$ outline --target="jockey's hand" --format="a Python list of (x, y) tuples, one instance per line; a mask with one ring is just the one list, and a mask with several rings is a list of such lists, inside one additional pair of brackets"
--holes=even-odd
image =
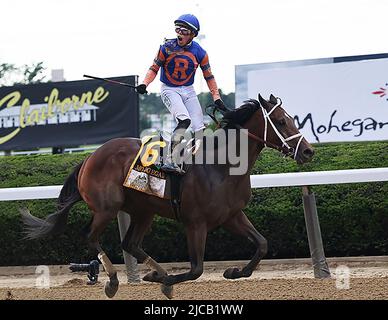
[(224, 111), (228, 111), (228, 110), (221, 99), (216, 99), (218, 100), (214, 100), (216, 101), (214, 102), (217, 107), (221, 110)]
[(135, 90), (136, 90), (137, 93), (142, 94), (146, 94), (148, 93), (146, 89), (146, 85), (145, 84), (141, 84), (137, 86)]

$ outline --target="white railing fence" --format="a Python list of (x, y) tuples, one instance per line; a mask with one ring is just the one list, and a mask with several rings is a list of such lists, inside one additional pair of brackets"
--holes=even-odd
[[(315, 185), (376, 182), (388, 181), (388, 168), (371, 168), (367, 169), (358, 169), (310, 172), (252, 175), (251, 176), (251, 188), (284, 187), (301, 186), (303, 193), (303, 199), (305, 219), (310, 250), (314, 272), (316, 278), (321, 278), (330, 277), (330, 272), (324, 254), (322, 240), (316, 206), (315, 195), (311, 192), (309, 187)], [(56, 185), (54, 186), (20, 187), (21, 188), (0, 188), (0, 201), (43, 199), (57, 198), (63, 185)], [(138, 276), (134, 275), (136, 267), (132, 259), (134, 258), (124, 253), (128, 274), (128, 280), (134, 279), (138, 279)], [(129, 225), (129, 221), (122, 220), (124, 216), (129, 218), (129, 215), (121, 215), (119, 221), (120, 233), (122, 233), (123, 224)]]
[[(355, 183), (371, 182), (388, 181), (388, 168), (371, 168), (367, 169), (361, 169), (341, 170), (325, 171), (271, 174), (253, 175), (250, 176), (251, 188), (281, 187), (300, 186), (306, 186), (332, 184)], [(24, 200), (57, 198), (63, 185), (54, 185), (52, 186), (20, 187), (14, 188), (0, 188), (0, 201)]]

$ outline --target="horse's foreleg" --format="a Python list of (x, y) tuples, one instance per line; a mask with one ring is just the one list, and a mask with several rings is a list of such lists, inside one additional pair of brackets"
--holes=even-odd
[(205, 248), (207, 233), (207, 229), (205, 223), (200, 225), (190, 226), (186, 226), (187, 244), (188, 246), (191, 265), (190, 271), (184, 273), (173, 275), (169, 275), (165, 277), (164, 282), (165, 285), (171, 285), (185, 281), (198, 279), (202, 275), (203, 271), (203, 263)]
[(224, 277), (228, 279), (234, 279), (244, 277), (249, 277), (256, 268), (262, 258), (266, 255), (267, 251), (267, 241), (255, 228), (251, 223), (246, 216), (244, 212), (241, 212), (234, 216), (226, 222), (223, 226), (228, 230), (238, 235), (246, 237), (255, 244), (256, 248), (256, 252), (250, 262), (244, 267), (240, 270), (239, 268), (231, 268), (227, 269), (224, 273)]

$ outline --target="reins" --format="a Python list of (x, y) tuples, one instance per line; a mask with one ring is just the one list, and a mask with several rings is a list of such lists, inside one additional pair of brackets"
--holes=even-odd
[[(301, 142), (303, 138), (303, 134), (299, 133), (286, 138), (283, 137), (274, 124), (270, 118), (270, 114), (278, 107), (282, 104), (281, 98), (277, 98), (277, 102), (275, 106), (268, 112), (264, 107), (260, 105), (263, 114), (264, 124), (264, 129), (263, 138), (260, 137), (248, 131), (247, 134), (249, 137), (258, 142), (264, 144), (264, 146), (273, 148), (279, 151), (285, 156), (293, 156), (295, 160)], [(218, 129), (222, 124), (216, 119), (215, 113), (218, 109), (223, 115), (225, 112), (219, 109), (217, 105), (213, 104), (205, 108), (206, 112), (213, 120), (216, 124)], [(282, 147), (277, 145), (268, 141), (267, 142), (268, 122), (269, 122), (272, 128), (282, 143)], [(295, 149), (289, 146), (288, 142), (296, 138), (299, 138)], [(233, 124), (234, 127), (238, 129), (244, 129), (241, 125)], [(214, 106), (212, 113), (209, 113), (207, 109)], [(246, 133), (246, 130), (242, 131)]]
[[(256, 141), (262, 143), (266, 146), (273, 148), (283, 153), (283, 148), (279, 146), (265, 140), (264, 139), (257, 136), (248, 131), (246, 134), (251, 138)], [(237, 124), (234, 124), (234, 126), (238, 129), (247, 129)], [(245, 132), (247, 131), (242, 131)]]

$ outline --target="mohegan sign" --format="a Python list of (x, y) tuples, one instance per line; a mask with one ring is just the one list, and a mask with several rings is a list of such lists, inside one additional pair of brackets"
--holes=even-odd
[[(133, 90), (103, 82), (94, 80), (86, 80), (82, 81), (58, 82), (0, 88), (0, 150), (17, 150), (44, 147), (71, 146), (87, 144), (96, 144), (105, 142), (115, 137), (138, 136), (138, 96)], [(125, 82), (136, 84), (136, 76), (113, 78)]]
[(388, 76), (388, 58), (353, 60), (345, 59), (341, 62), (329, 63), (322, 58), (323, 63), (299, 65), (289, 65), (285, 67), (280, 66), (258, 70), (253, 70), (246, 72), (247, 82), (246, 90), (249, 97), (254, 97), (259, 92), (265, 97), (272, 93), (281, 98), (289, 113), (294, 116), (295, 121), (300, 130), (307, 139), (312, 142), (368, 141), (379, 140), (388, 140), (388, 101), (386, 95)]

